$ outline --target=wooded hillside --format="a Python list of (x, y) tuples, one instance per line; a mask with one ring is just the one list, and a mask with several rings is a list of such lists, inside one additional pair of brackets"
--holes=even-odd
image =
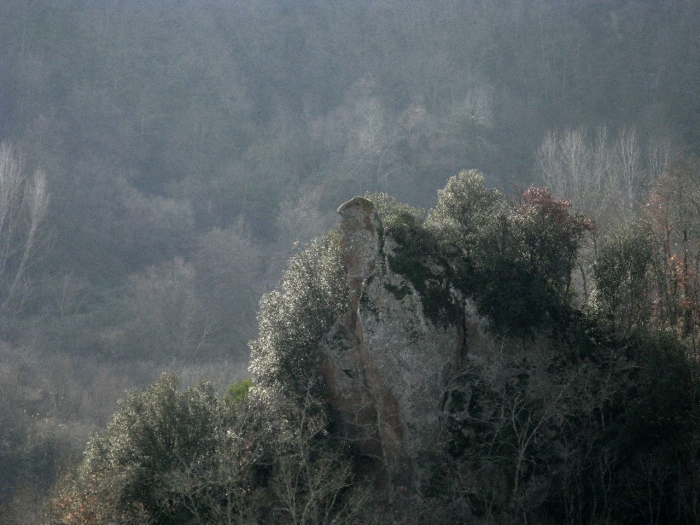
[[(675, 349), (680, 376), (666, 385), (691, 384), (682, 392), (693, 392), (698, 295), (698, 191), (700, 44), (698, 2), (501, 1), (273, 0), (120, 2), (3, 0), (0, 7), (0, 522), (37, 523), (55, 484), (76, 466), (91, 434), (105, 431), (127, 391), (149, 388), (163, 372), (177, 374), (184, 393), (204, 379), (213, 383), (201, 410), (214, 410), (230, 384), (250, 377), (251, 339), (255, 354), (287, 321), (276, 309), (287, 299), (273, 293), (289, 266), (310, 264), (332, 248), (337, 205), (356, 196), (369, 196), (400, 248), (393, 262), (425, 302), (427, 319), (438, 324), (459, 310), (413, 261), (436, 256), (452, 286), (470, 296), (497, 336), (527, 340), (568, 338), (591, 329), (595, 351), (624, 352), (634, 374), (622, 399), (644, 399), (656, 379), (642, 388), (648, 348)], [(694, 462), (673, 449), (674, 473), (652, 491), (656, 520), (682, 519), (667, 509), (690, 506), (680, 495), (678, 461)], [(492, 503), (504, 514), (527, 511), (517, 490), (533, 490), (523, 462), (519, 481), (510, 473), (506, 500)], [(323, 330), (343, 314), (345, 298), (322, 295)], [(580, 498), (618, 516), (624, 511), (595, 499), (624, 477), (603, 489), (579, 488)], [(304, 309), (317, 294), (284, 304), (294, 319), (314, 319)], [(508, 382), (497, 374), (487, 381), (490, 412)], [(463, 170), (479, 170), (484, 180), (460, 189), (453, 178)], [(679, 416), (693, 437), (694, 393)], [(576, 363), (617, 374), (580, 350)], [(564, 465), (552, 459), (546, 468), (561, 473)], [(328, 284), (342, 265), (326, 267)], [(331, 457), (348, 459), (341, 444)], [(327, 424), (319, 411), (314, 430)]]

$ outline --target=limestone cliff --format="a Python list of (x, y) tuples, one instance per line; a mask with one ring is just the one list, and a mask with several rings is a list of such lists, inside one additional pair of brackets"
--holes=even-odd
[[(398, 244), (390, 237), (384, 237), (380, 219), (368, 199), (356, 197), (340, 206), (343, 257), (347, 268), (347, 278), (351, 308), (333, 327), (322, 343), (321, 362), (327, 398), (335, 412), (340, 431), (354, 443), (359, 453), (373, 460), (391, 485), (410, 488), (421, 482), (421, 475), (439, 436), (441, 407), (449, 381), (461, 366), (468, 341), (480, 337), (474, 323), (470, 334), (463, 312), (454, 322), (435, 324), (425, 315), (422, 298), (408, 278), (392, 270), (390, 261)], [(435, 279), (441, 279), (440, 268), (436, 266), (433, 271)]]

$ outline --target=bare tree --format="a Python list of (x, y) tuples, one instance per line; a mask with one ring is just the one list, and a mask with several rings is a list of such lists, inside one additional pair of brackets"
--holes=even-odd
[(670, 138), (666, 136), (652, 136), (649, 141), (646, 152), (646, 158), (648, 173), (648, 182), (653, 183), (659, 179), (662, 175), (668, 171), (672, 163), (674, 151), (673, 150), (673, 145)]
[(643, 142), (633, 127), (624, 127), (612, 138), (606, 127), (602, 127), (591, 133), (583, 128), (566, 130), (562, 132), (551, 131), (547, 133), (537, 153), (537, 170), (544, 183), (557, 195), (571, 200), (576, 210), (604, 225), (613, 227), (617, 224), (630, 222), (647, 196), (649, 182), (656, 179), (667, 170), (671, 160), (672, 147), (669, 139), (661, 137), (652, 137)]
[(260, 462), (263, 446), (261, 436), (255, 434), (254, 414), (247, 402), (243, 401), (237, 408), (235, 422), (217, 427), (215, 439), (216, 451), (210, 457), (204, 456), (187, 459), (179, 457), (177, 466), (163, 476), (164, 488), (161, 496), (164, 501), (172, 500), (180, 504), (190, 512), (194, 523), (200, 525), (244, 525), (258, 523), (257, 516), (264, 505), (264, 491), (254, 483), (256, 464)]
[(120, 326), (122, 336), (113, 350), (118, 355), (130, 355), (141, 352), (147, 352), (152, 356), (177, 360), (195, 359), (212, 348), (220, 329), (217, 320), (206, 311), (195, 289), (196, 272), (193, 264), (185, 262), (182, 258), (176, 258), (171, 261), (148, 268), (144, 273), (131, 276), (129, 280), (129, 288), (124, 301), (124, 305), (131, 318)]
[(46, 237), (42, 228), (47, 212), (49, 200), (45, 173), (38, 171), (31, 175), (27, 171), (24, 159), (14, 146), (3, 142), (0, 146), (0, 281), (2, 281), (2, 290), (0, 298), (0, 308), (4, 314), (9, 307), (22, 299), (20, 292), (26, 282), (27, 272), (34, 261)]
[(353, 482), (351, 463), (318, 439), (324, 432), (325, 422), (317, 402), (308, 392), (301, 407), (291, 407), (293, 414), (289, 421), (290, 425), (281, 432), (276, 474), (272, 480), (271, 487), (279, 502), (279, 517), (286, 523), (297, 525), (318, 525), (322, 524), (337, 525), (355, 523), (359, 512), (367, 498), (367, 493)]
[(620, 132), (617, 140), (614, 145), (614, 158), (618, 165), (616, 170), (618, 185), (618, 192), (625, 207), (623, 214), (631, 216), (637, 199), (637, 195), (638, 191), (644, 188), (644, 182), (645, 176), (642, 171), (641, 160), (641, 149), (638, 137), (634, 128), (623, 128)]

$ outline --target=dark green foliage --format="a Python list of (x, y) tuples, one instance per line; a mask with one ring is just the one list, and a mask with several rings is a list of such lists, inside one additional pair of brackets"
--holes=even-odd
[[(622, 523), (636, 523), (641, 520), (663, 523), (694, 523), (693, 510), (681, 499), (689, 484), (697, 491), (697, 481), (687, 477), (688, 468), (697, 468), (698, 462), (697, 450), (693, 444), (700, 429), (697, 425), (697, 384), (692, 378), (692, 369), (687, 358), (686, 351), (675, 337), (661, 333), (639, 333), (617, 343), (627, 350), (626, 364), (607, 383), (617, 390), (617, 396), (601, 407), (599, 433), (596, 445), (597, 453), (607, 455), (608, 487), (600, 487), (592, 491), (586, 505), (597, 503), (610, 505), (610, 512)], [(616, 497), (606, 502), (602, 491), (611, 488)], [(599, 464), (592, 464), (592, 475), (604, 475)]]
[(178, 393), (176, 379), (171, 376), (165, 376), (144, 392), (131, 394), (104, 433), (94, 437), (88, 446), (81, 474), (84, 479), (93, 476), (104, 477), (118, 486), (119, 490), (111, 495), (117, 515), (127, 518), (137, 512), (145, 512), (153, 524), (181, 523), (189, 519), (191, 513), (181, 504), (166, 505), (163, 476), (171, 471), (196, 461), (204, 465), (210, 462), (217, 449), (217, 428), (222, 422), (219, 405), (212, 389), (205, 385)]
[[(425, 226), (424, 211), (399, 203), (393, 198), (384, 194), (368, 195), (373, 202), (382, 222), (384, 236), (390, 237), (395, 243), (388, 258), (390, 269), (406, 278), (420, 295), (425, 315), (435, 324), (454, 323), (460, 309), (450, 294), (451, 279), (449, 274), (450, 270), (447, 265), (438, 266), (442, 261), (440, 257), (438, 239), (434, 232)], [(399, 300), (408, 293), (409, 289), (389, 289)]]
[(427, 222), (440, 247), (440, 253), (449, 264), (456, 287), (466, 295), (476, 299), (480, 312), (490, 319), (493, 328), (500, 333), (519, 336), (531, 336), (533, 332), (566, 312), (571, 294), (571, 275), (583, 235), (594, 228), (591, 222), (570, 213), (570, 206), (567, 202), (554, 199), (546, 189), (531, 188), (523, 193), (521, 206), (510, 207), (499, 192), (486, 189), (483, 175), (473, 170), (462, 172), (456, 177), (451, 178), (445, 189), (440, 191), (437, 207), (430, 213)]
[[(593, 271), (601, 315), (589, 315), (573, 306), (571, 275), (583, 237), (594, 225), (571, 212), (569, 205), (541, 189), (526, 190), (519, 206), (509, 205), (499, 193), (486, 189), (480, 173), (464, 172), (450, 181), (429, 217), (382, 194), (373, 197), (383, 223), (382, 248), (391, 270), (405, 276), (411, 285), (386, 287), (399, 301), (414, 289), (420, 294), (426, 315), (435, 323), (456, 323), (464, 313), (462, 299), (473, 298), (493, 329), (489, 356), (467, 355), (447, 383), (442, 401), (442, 446), (435, 449), (431, 480), (420, 488), (425, 502), (412, 518), (418, 523), (509, 522), (561, 523), (696, 523), (693, 500), (700, 489), (698, 382), (688, 345), (674, 333), (653, 331), (651, 324), (631, 322), (631, 312), (642, 312), (653, 262), (651, 237), (647, 228), (637, 224), (610, 235), (602, 244)], [(277, 290), (266, 295), (260, 307), (260, 336), (253, 344), (253, 378), (231, 385), (222, 402), (205, 386), (177, 393), (174, 379), (166, 377), (141, 394), (132, 394), (104, 433), (93, 438), (76, 477), (63, 483), (54, 502), (60, 525), (68, 525), (75, 508), (88, 508), (83, 519), (105, 524), (110, 518), (154, 523), (223, 522), (225, 515), (254, 521), (265, 515), (281, 523), (327, 523), (332, 515), (351, 524), (360, 503), (369, 501), (353, 480), (353, 468), (364, 469), (347, 459), (330, 423), (320, 387), (318, 349), (322, 339), (348, 308), (348, 294), (338, 232), (334, 231), (294, 256)], [(376, 490), (373, 505), (388, 509), (387, 520), (408, 514), (390, 494)], [(624, 310), (624, 297), (640, 301), (639, 309)]]
[(516, 211), (515, 225), (518, 231), (518, 237), (524, 252), (523, 257), (534, 272), (538, 274), (552, 295), (557, 296), (562, 303), (569, 299), (572, 272), (578, 255), (578, 251), (584, 234), (596, 231), (595, 225), (589, 220), (580, 215), (576, 215), (571, 212), (571, 205), (567, 201), (555, 199), (546, 188), (537, 188), (531, 187), (522, 194), (523, 201)]
[[(524, 348), (505, 338), (501, 352), (486, 363), (472, 361), (452, 379), (445, 397), (447, 453), (426, 493), (463, 520), (477, 515), (491, 524), (520, 516), (527, 520), (584, 523), (606, 520), (633, 524), (641, 520), (661, 523), (694, 522), (686, 495), (698, 486), (694, 476), (688, 477), (686, 465), (697, 465), (696, 432), (696, 386), (687, 354), (689, 350), (676, 336), (643, 330), (652, 311), (648, 297), (653, 284), (654, 246), (649, 228), (640, 222), (613, 233), (601, 244), (593, 270), (600, 318), (585, 318), (571, 304), (571, 277), (583, 235), (596, 230), (592, 223), (571, 213), (568, 203), (554, 199), (546, 190), (532, 188), (524, 193), (521, 206), (513, 208), (486, 190), (478, 174), (465, 172), (451, 180), (428, 220), (439, 241), (441, 254), (454, 270), (455, 282), (467, 296), (472, 295), (498, 334), (527, 336)], [(460, 500), (470, 511), (459, 511)], [(474, 205), (459, 207), (462, 199)], [(459, 221), (451, 213), (462, 214)]]
[(630, 374), (630, 399), (625, 407), (627, 428), (620, 436), (621, 441), (637, 454), (642, 450), (673, 445), (679, 436), (685, 435), (690, 429), (695, 391), (691, 368), (688, 362), (684, 347), (671, 334), (657, 333), (640, 333), (629, 338), (627, 342), (632, 359), (638, 368)]
[(521, 205), (508, 215), (493, 219), (502, 226), (490, 230), (483, 241), (485, 258), (477, 263), (477, 283), (475, 294), (482, 310), (493, 320), (496, 329), (512, 335), (530, 335), (533, 329), (540, 329), (549, 324), (556, 324), (558, 317), (565, 315), (569, 305), (571, 291), (571, 276), (578, 254), (578, 249), (584, 234), (594, 230), (593, 224), (582, 217), (570, 213), (570, 206), (567, 202), (555, 199), (545, 188), (530, 188), (523, 193)]
[(599, 246), (593, 268), (596, 294), (594, 305), (603, 319), (611, 324), (613, 331), (618, 330), (628, 331), (636, 327), (642, 327), (648, 322), (651, 311), (650, 297), (653, 277), (652, 272), (655, 261), (655, 247), (650, 227), (643, 223), (635, 223), (628, 226), (624, 226), (608, 235)]
[[(507, 335), (531, 336), (536, 329), (559, 322), (568, 315), (571, 296), (571, 276), (583, 235), (594, 230), (593, 223), (571, 212), (568, 202), (555, 199), (545, 188), (531, 188), (524, 192), (521, 205), (516, 208), (509, 205), (501, 193), (486, 188), (483, 175), (474, 169), (452, 177), (439, 193), (438, 204), (425, 221), (421, 212), (381, 196), (377, 200), (385, 231), (398, 244), (389, 260), (392, 270), (408, 278), (421, 296), (426, 314), (434, 322), (453, 322), (458, 318), (460, 309), (450, 291), (451, 287), (458, 290), (466, 297), (475, 297), (481, 315), (488, 317), (494, 330)], [(441, 274), (434, 272), (439, 266)]]
[(492, 523), (508, 522), (514, 516), (527, 516), (528, 521), (566, 523), (591, 523), (601, 519), (627, 525), (642, 522), (667, 523), (695, 523), (692, 505), (688, 505), (688, 495), (699, 487), (697, 478), (688, 472), (698, 466), (696, 384), (683, 346), (672, 335), (648, 333), (609, 338), (584, 357), (561, 360), (562, 348), (545, 339), (523, 352), (509, 346), (487, 364), (474, 359), (449, 383), (444, 406), (448, 448), (425, 495), (448, 506), (462, 499), (469, 502), (470, 513)]
[[(204, 384), (178, 393), (173, 376), (164, 376), (144, 392), (131, 394), (105, 432), (92, 438), (79, 469), (59, 484), (52, 502), (52, 524), (74, 525), (124, 523), (143, 524), (188, 524), (227, 525), (233, 523), (256, 523), (268, 519), (275, 523), (347, 523), (358, 510), (363, 493), (357, 491), (352, 481), (351, 466), (325, 431), (326, 417), (322, 404), (307, 393), (300, 403), (276, 396), (274, 406), (258, 405), (247, 396), (228, 405), (217, 400), (209, 386)], [(251, 385), (246, 379), (231, 390), (239, 394)]]

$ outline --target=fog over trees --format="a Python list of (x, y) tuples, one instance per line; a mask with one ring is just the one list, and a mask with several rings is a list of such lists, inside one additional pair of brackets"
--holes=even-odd
[[(256, 318), (261, 298), (281, 280), (288, 262), (337, 223), (336, 207), (356, 195), (386, 195), (450, 221), (455, 209), (438, 203), (438, 191), (462, 170), (479, 170), (501, 209), (472, 217), (480, 232), (444, 230), (445, 242), (473, 252), (480, 276), (496, 275), (496, 253), (468, 243), (502, 220), (544, 262), (535, 246), (553, 239), (527, 211), (541, 206), (576, 217), (576, 243), (566, 244), (556, 262), (556, 309), (566, 302), (617, 336), (640, 328), (680, 334), (667, 352), (695, 352), (700, 315), (700, 163), (700, 3), (608, 0), (157, 0), (95, 1), (1, 0), (0, 5), (0, 522), (16, 524), (41, 523), (55, 486), (79, 463), (91, 434), (104, 431), (128, 390), (148, 388), (165, 372), (177, 374), (184, 391), (176, 395), (175, 379), (163, 379), (121, 406), (121, 421), (140, 403), (192, 402), (212, 421), (211, 450), (258, 432), (249, 413), (228, 414), (222, 395), (231, 384), (249, 377), (250, 340), (261, 340)], [(294, 456), (313, 457), (313, 436), (324, 425), (319, 411), (311, 421), (297, 405), (279, 450), (291, 451), (276, 463), (284, 473), (270, 482), (293, 523), (329, 523), (336, 496), (343, 494), (337, 522), (353, 523), (354, 512), (369, 496), (360, 489), (347, 495), (352, 467), (336, 442), (317, 454), (325, 470), (303, 472), (314, 493), (299, 489), (312, 507), (301, 519), (292, 481), (300, 467)], [(159, 485), (187, 512), (199, 509), (181, 485), (210, 482), (186, 468), (187, 456), (176, 476)], [(239, 482), (225, 474), (234, 467), (259, 474), (255, 446), (250, 456), (209, 458), (218, 487)], [(91, 442), (87, 454), (96, 459), (121, 434), (115, 423)], [(484, 299), (488, 315), (507, 326), (509, 306)], [(606, 401), (584, 386), (592, 417)], [(488, 387), (496, 399), (508, 390), (493, 371)], [(543, 399), (559, 410), (559, 391), (552, 386)], [(671, 515), (659, 509), (647, 522), (660, 523)], [(650, 470), (669, 466), (645, 455)], [(247, 499), (235, 512), (254, 515)], [(216, 425), (225, 420), (236, 432), (225, 434)], [(537, 329), (549, 322), (551, 312), (543, 310)], [(540, 403), (526, 396), (503, 403)], [(539, 414), (548, 426), (555, 416), (545, 410)], [(619, 361), (606, 370), (624, 375)], [(593, 434), (599, 422), (591, 419), (587, 427)]]

